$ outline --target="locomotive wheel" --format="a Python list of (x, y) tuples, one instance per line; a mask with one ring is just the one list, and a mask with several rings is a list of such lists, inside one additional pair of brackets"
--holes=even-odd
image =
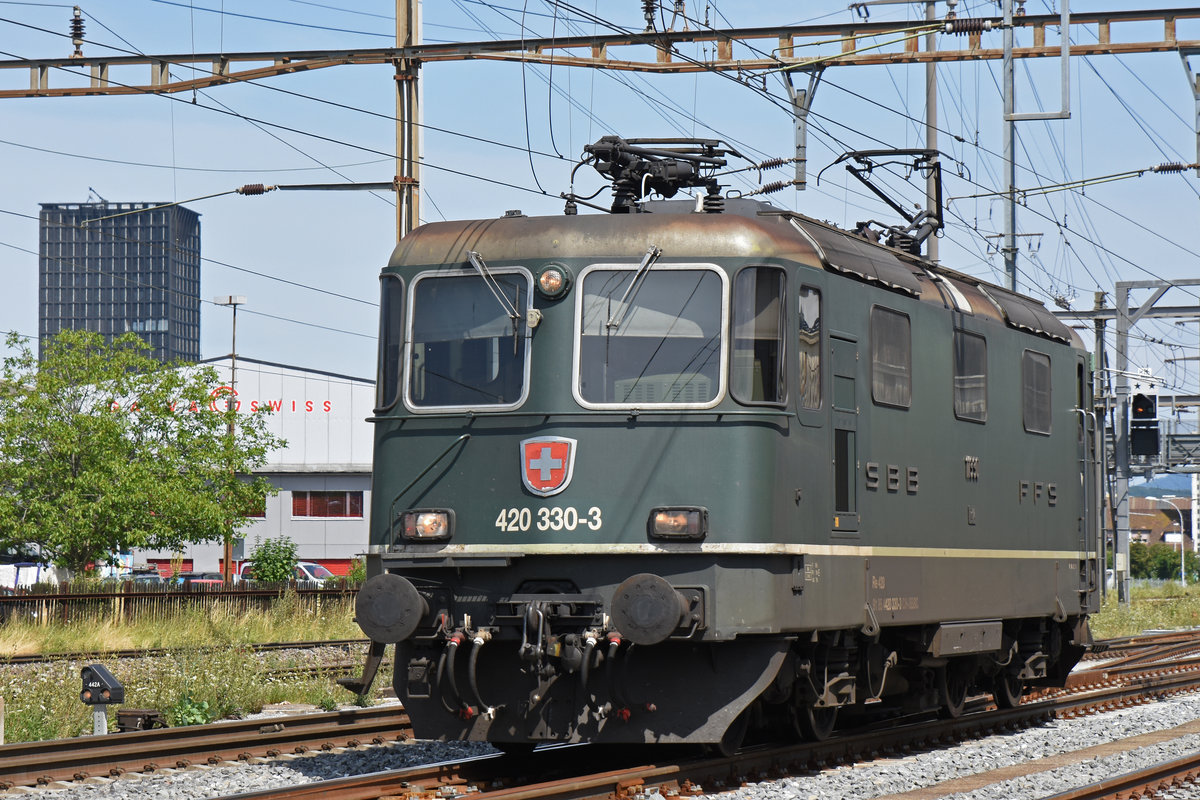
[(833, 731), (837, 720), (838, 706), (817, 708), (812, 706), (805, 705), (793, 710), (796, 731), (803, 740), (814, 741), (823, 741), (829, 738)]
[(956, 719), (962, 715), (971, 679), (971, 672), (966, 664), (957, 664), (952, 661), (938, 670), (938, 691), (940, 706), (937, 714), (944, 719)]
[(1010, 672), (1005, 671), (997, 674), (994, 679), (992, 691), (995, 702), (998, 708), (1005, 709), (1015, 708), (1020, 702), (1024, 687), (1022, 679)]

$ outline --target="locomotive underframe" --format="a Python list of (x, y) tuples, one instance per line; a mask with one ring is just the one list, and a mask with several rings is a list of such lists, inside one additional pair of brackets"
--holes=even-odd
[[(746, 720), (788, 724), (804, 735), (822, 735), (820, 719), (831, 725), (835, 708), (852, 715), (905, 712), (942, 706), (944, 713), (958, 713), (970, 687), (991, 692), (997, 684), (1019, 693), (1021, 684), (1060, 684), (1084, 650), (1088, 633), (1069, 582), (1060, 587), (1061, 573), (1075, 574), (1060, 559), (947, 559), (938, 569), (916, 559), (821, 556), (676, 555), (656, 563), (671, 570), (660, 575), (688, 601), (687, 612), (664, 642), (633, 644), (612, 624), (612, 594), (632, 573), (656, 567), (655, 558), (603, 557), (529, 557), (437, 559), (383, 555), (379, 566), (411, 580), (425, 605), (414, 635), (398, 645), (394, 683), (420, 738), (485, 740), (502, 743), (553, 741), (719, 743)], [(977, 617), (954, 588), (973, 582), (1045, 587), (1039, 592), (1005, 593), (1011, 599), (1003, 617)], [(889, 574), (920, 568), (919, 580), (929, 589), (914, 603), (889, 603), (870, 595), (872, 566)], [(817, 630), (809, 619), (841, 620)], [(952, 609), (944, 607), (938, 596), (957, 598)], [(995, 614), (994, 594), (986, 609)]]

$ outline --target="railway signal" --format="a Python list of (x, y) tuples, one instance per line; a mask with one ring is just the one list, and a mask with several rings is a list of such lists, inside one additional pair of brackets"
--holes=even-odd
[(107, 705), (125, 703), (125, 690), (123, 686), (107, 668), (99, 664), (92, 664), (81, 669), (81, 686), (80, 702), (93, 707), (93, 735), (103, 735), (108, 732), (107, 721)]
[(1134, 393), (1131, 403), (1131, 415), (1129, 432), (1130, 452), (1132, 456), (1158, 456), (1160, 451), (1159, 422), (1157, 415), (1157, 396), (1150, 393)]

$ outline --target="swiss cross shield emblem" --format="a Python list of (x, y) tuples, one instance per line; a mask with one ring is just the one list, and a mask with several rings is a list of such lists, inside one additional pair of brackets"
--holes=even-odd
[(538, 437), (521, 441), (522, 479), (525, 486), (531, 493), (540, 496), (549, 496), (562, 492), (569, 484), (572, 476), (577, 440), (559, 437)]

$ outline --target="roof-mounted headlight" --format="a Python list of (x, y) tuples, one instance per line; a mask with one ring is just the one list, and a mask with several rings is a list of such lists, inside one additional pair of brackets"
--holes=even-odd
[(700, 541), (706, 537), (708, 530), (708, 511), (700, 507), (669, 507), (653, 509), (650, 514), (647, 527), (649, 536), (657, 539), (683, 541)]
[(412, 510), (401, 513), (399, 517), (399, 525), (402, 537), (409, 541), (424, 542), (449, 540), (453, 534), (454, 512), (448, 509), (432, 509), (428, 510)]
[(537, 279), (537, 287), (540, 294), (548, 299), (557, 299), (565, 295), (570, 287), (571, 279), (571, 274), (563, 265), (551, 264), (542, 269), (539, 273)]

